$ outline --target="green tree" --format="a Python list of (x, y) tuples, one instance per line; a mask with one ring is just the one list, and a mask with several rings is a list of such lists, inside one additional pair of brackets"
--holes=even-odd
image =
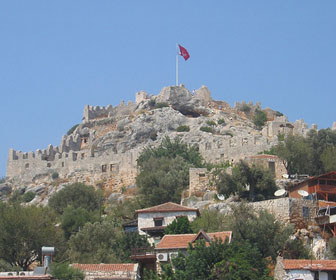
[(142, 164), (142, 168), (136, 179), (136, 182), (139, 189), (140, 198), (143, 206), (151, 206), (171, 201), (178, 203), (180, 200), (182, 191), (188, 187), (189, 183), (189, 169), (190, 165), (183, 158), (179, 157), (173, 158), (164, 157), (158, 158), (152, 158)]
[(99, 213), (98, 211), (92, 212), (94, 211), (89, 211), (80, 207), (79, 208), (75, 208), (72, 206), (68, 206), (64, 211), (62, 216), (61, 217), (61, 226), (64, 232), (65, 238), (68, 240), (72, 234), (76, 233), (81, 228), (87, 223), (89, 222), (91, 223), (95, 222), (99, 220)]
[(258, 129), (260, 129), (264, 126), (267, 121), (267, 116), (265, 112), (261, 110), (257, 109), (256, 110), (254, 113), (253, 119), (253, 123), (255, 124)]
[(318, 171), (322, 173), (326, 172), (335, 171), (336, 169), (336, 147), (334, 146), (329, 146), (324, 150), (320, 156), (321, 161), (323, 165), (323, 170)]
[(240, 198), (246, 198), (250, 201), (258, 201), (268, 199), (273, 197), (274, 192), (277, 188), (274, 179), (272, 175), (269, 171), (262, 168), (254, 165), (250, 168), (247, 163), (243, 161), (241, 161), (233, 168), (232, 175), (227, 174), (224, 170), (217, 175), (215, 181), (216, 186), (219, 193), (223, 194), (227, 197), (231, 195), (239, 195)]
[(311, 259), (312, 257), (311, 251), (306, 247), (304, 245), (302, 240), (300, 239), (294, 239), (292, 240), (290, 239), (286, 241), (285, 246), (283, 250), (283, 257), (286, 259)]
[(328, 258), (331, 259), (336, 259), (336, 237), (333, 237), (329, 239), (328, 244)]
[(190, 222), (186, 216), (180, 216), (182, 217), (177, 217), (172, 223), (168, 225), (164, 231), (164, 234), (184, 234), (193, 233)]
[(194, 145), (190, 145), (183, 143), (180, 137), (175, 137), (173, 141), (167, 136), (167, 137), (163, 139), (161, 143), (158, 147), (150, 148), (146, 148), (140, 155), (137, 160), (137, 163), (141, 171), (144, 165), (153, 158), (169, 158), (173, 159), (179, 156), (186, 162), (190, 164), (194, 167), (203, 167), (204, 163), (204, 160), (199, 152), (198, 146)]
[(228, 230), (229, 226), (228, 225), (228, 221), (227, 217), (223, 214), (216, 210), (204, 210), (199, 217), (198, 217), (191, 223), (191, 227), (194, 233), (195, 233), (199, 232), (202, 228), (205, 232), (216, 232)]
[(162, 273), (156, 278), (152, 276), (146, 279), (188, 280), (190, 279), (199, 280), (204, 280), (227, 279), (231, 280), (246, 279), (261, 279), (265, 280), (272, 279), (268, 277), (267, 262), (261, 258), (260, 252), (247, 243), (235, 243), (229, 244), (220, 240), (215, 240), (208, 245), (203, 240), (196, 242), (195, 246), (190, 245), (186, 254), (179, 254), (173, 261), (173, 265), (167, 265), (162, 267)]
[(288, 135), (285, 141), (281, 142), (274, 147), (274, 153), (282, 159), (285, 166), (288, 174), (310, 174), (313, 170), (313, 150), (311, 146), (307, 140), (303, 136), (298, 136)]
[(80, 183), (75, 183), (66, 186), (51, 197), (49, 201), (49, 206), (54, 209), (58, 213), (62, 215), (64, 211), (68, 206), (72, 206), (74, 208), (80, 208), (80, 207), (89, 211), (94, 211), (98, 209), (101, 205), (102, 200), (103, 200), (101, 192), (95, 190), (93, 186), (88, 186), (84, 184)]
[(313, 155), (312, 158), (312, 169), (309, 174), (313, 175), (317, 175), (322, 174), (331, 169), (334, 165), (332, 159), (327, 156), (327, 150), (332, 151), (336, 146), (336, 132), (329, 128), (327, 129), (322, 129), (318, 131), (314, 130), (310, 130), (308, 134), (307, 141), (312, 150)]
[(68, 243), (69, 249), (69, 255), (71, 262), (86, 263), (109, 263), (130, 262), (129, 257), (131, 253), (131, 248), (140, 247), (147, 247), (149, 246), (145, 238), (136, 233), (124, 234), (110, 221), (104, 221), (100, 223), (98, 222), (92, 224), (90, 223), (85, 224), (83, 228), (76, 234), (71, 236)]
[(261, 254), (263, 258), (270, 257), (274, 260), (276, 259), (278, 253), (284, 249), (284, 246), (289, 237), (293, 232), (293, 227), (287, 226), (276, 220), (274, 216), (265, 210), (260, 211), (256, 214), (246, 203), (240, 203), (237, 207), (233, 207), (233, 213), (229, 219), (230, 221), (230, 227), (232, 230), (232, 234), (237, 242), (244, 242), (246, 241), (257, 248)]
[(223, 260), (215, 264), (215, 266), (213, 267), (210, 279), (215, 280), (231, 280), (252, 279), (269, 280), (273, 278), (269, 276), (269, 272), (267, 268), (267, 261), (261, 258), (259, 251), (248, 243), (239, 243), (235, 242), (228, 246), (228, 249), (225, 253)]
[(53, 262), (51, 266), (51, 274), (53, 277), (53, 279), (60, 280), (83, 280), (85, 276), (84, 277), (84, 273), (79, 270), (72, 267), (67, 263), (57, 263)]
[(18, 204), (8, 205), (0, 204), (0, 258), (1, 258), (12, 266), (20, 266), (23, 270), (27, 270), (28, 266), (35, 261), (41, 261), (41, 247), (43, 246), (62, 247), (63, 237), (62, 239), (63, 233), (55, 226), (57, 222), (57, 217), (52, 209), (32, 206), (24, 207)]

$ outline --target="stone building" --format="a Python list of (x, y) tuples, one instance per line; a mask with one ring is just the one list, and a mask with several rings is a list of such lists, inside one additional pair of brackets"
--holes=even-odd
[(259, 166), (265, 169), (270, 171), (274, 176), (275, 179), (282, 179), (284, 174), (287, 174), (287, 171), (283, 162), (280, 158), (274, 155), (260, 154), (256, 155), (250, 156), (244, 158), (245, 161), (250, 165), (254, 165)]

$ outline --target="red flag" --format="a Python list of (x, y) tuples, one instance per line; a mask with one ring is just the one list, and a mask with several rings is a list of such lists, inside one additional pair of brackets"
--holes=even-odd
[(180, 53), (181, 56), (186, 60), (188, 60), (190, 56), (188, 52), (183, 46), (179, 45)]

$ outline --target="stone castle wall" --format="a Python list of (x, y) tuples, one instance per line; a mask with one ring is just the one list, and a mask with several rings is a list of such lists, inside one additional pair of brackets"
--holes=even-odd
[[(250, 121), (244, 116), (232, 115), (231, 108), (227, 103), (212, 100), (208, 89), (203, 86), (199, 89), (191, 93), (185, 87), (165, 87), (158, 96), (150, 96), (144, 91), (136, 93), (136, 104), (130, 101), (126, 104), (122, 102), (116, 106), (109, 105), (105, 107), (85, 105), (82, 122), (72, 134), (63, 136), (60, 144), (57, 148), (49, 145), (47, 149), (26, 153), (9, 149), (6, 179), (23, 182), (33, 182), (42, 178), (46, 178), (56, 171), (62, 179), (63, 178), (91, 183), (100, 180), (107, 182), (116, 189), (125, 186), (134, 184), (137, 171), (136, 160), (143, 147), (148, 144), (152, 145), (159, 143), (150, 140), (150, 132), (158, 139), (162, 139), (164, 133), (169, 133), (169, 137), (181, 136), (183, 141), (190, 144), (197, 144), (200, 152), (206, 161), (217, 163), (227, 161), (234, 163), (246, 156), (251, 156), (268, 149), (278, 141), (277, 136), (279, 132), (290, 133), (306, 134), (309, 128), (302, 120), (290, 125), (285, 117), (281, 117), (272, 122), (268, 122), (262, 132), (254, 130)], [(199, 131), (201, 123), (206, 123), (206, 117), (212, 118), (217, 121), (221, 118), (225, 118), (225, 126), (218, 125), (214, 134)], [(148, 105), (150, 99), (160, 102), (168, 102), (170, 107), (150, 112)], [(192, 129), (187, 133), (178, 133), (174, 130), (180, 125), (189, 125)], [(259, 109), (260, 104), (249, 103), (249, 105)], [(236, 102), (236, 109), (244, 105)], [(116, 132), (111, 138), (112, 131), (119, 131), (119, 137)], [(129, 138), (124, 138), (122, 131), (124, 131)], [(193, 174), (190, 179), (193, 183)]]
[(9, 152), (9, 156), (7, 164), (7, 177), (14, 178), (20, 173), (20, 179), (24, 182), (30, 182), (45, 177), (51, 177), (53, 172), (57, 172), (60, 178), (72, 178), (76, 180), (93, 184), (96, 181), (102, 180), (109, 183), (117, 190), (123, 186), (134, 185), (137, 172), (136, 160), (140, 151), (134, 150), (121, 154), (111, 154), (105, 153), (98, 156), (92, 155), (90, 150), (74, 152), (74, 151), (60, 153), (53, 150), (50, 154), (39, 151), (27, 153), (17, 152), (11, 149)]

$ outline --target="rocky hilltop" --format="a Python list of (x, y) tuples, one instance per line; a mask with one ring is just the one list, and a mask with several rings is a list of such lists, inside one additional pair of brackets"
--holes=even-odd
[(232, 107), (226, 102), (213, 100), (207, 87), (203, 86), (198, 90), (191, 92), (183, 86), (170, 86), (162, 89), (158, 95), (149, 95), (143, 91), (136, 93), (135, 102), (122, 103), (114, 107), (85, 106), (83, 120), (71, 133), (62, 137), (60, 145), (56, 147), (49, 145), (47, 149), (27, 153), (10, 149), (8, 157), (6, 182), (2, 187), (6, 195), (16, 189), (24, 192), (30, 189), (39, 194), (40, 199), (47, 197), (57, 189), (57, 185), (70, 182), (83, 182), (102, 187), (109, 192), (119, 192), (123, 188), (128, 188), (134, 186), (137, 172), (136, 160), (143, 149), (149, 146), (158, 145), (164, 137), (168, 136), (172, 138), (179, 135), (186, 143), (198, 145), (202, 155), (207, 161), (214, 162), (228, 161), (233, 162), (250, 155), (254, 155), (268, 149), (278, 142), (278, 136), (290, 133), (305, 135), (309, 130), (307, 125), (302, 119), (291, 124), (285, 116), (268, 108), (262, 110), (267, 114), (267, 124), (260, 130), (254, 125), (252, 118), (254, 111), (262, 109), (260, 103), (255, 104), (242, 102)]

